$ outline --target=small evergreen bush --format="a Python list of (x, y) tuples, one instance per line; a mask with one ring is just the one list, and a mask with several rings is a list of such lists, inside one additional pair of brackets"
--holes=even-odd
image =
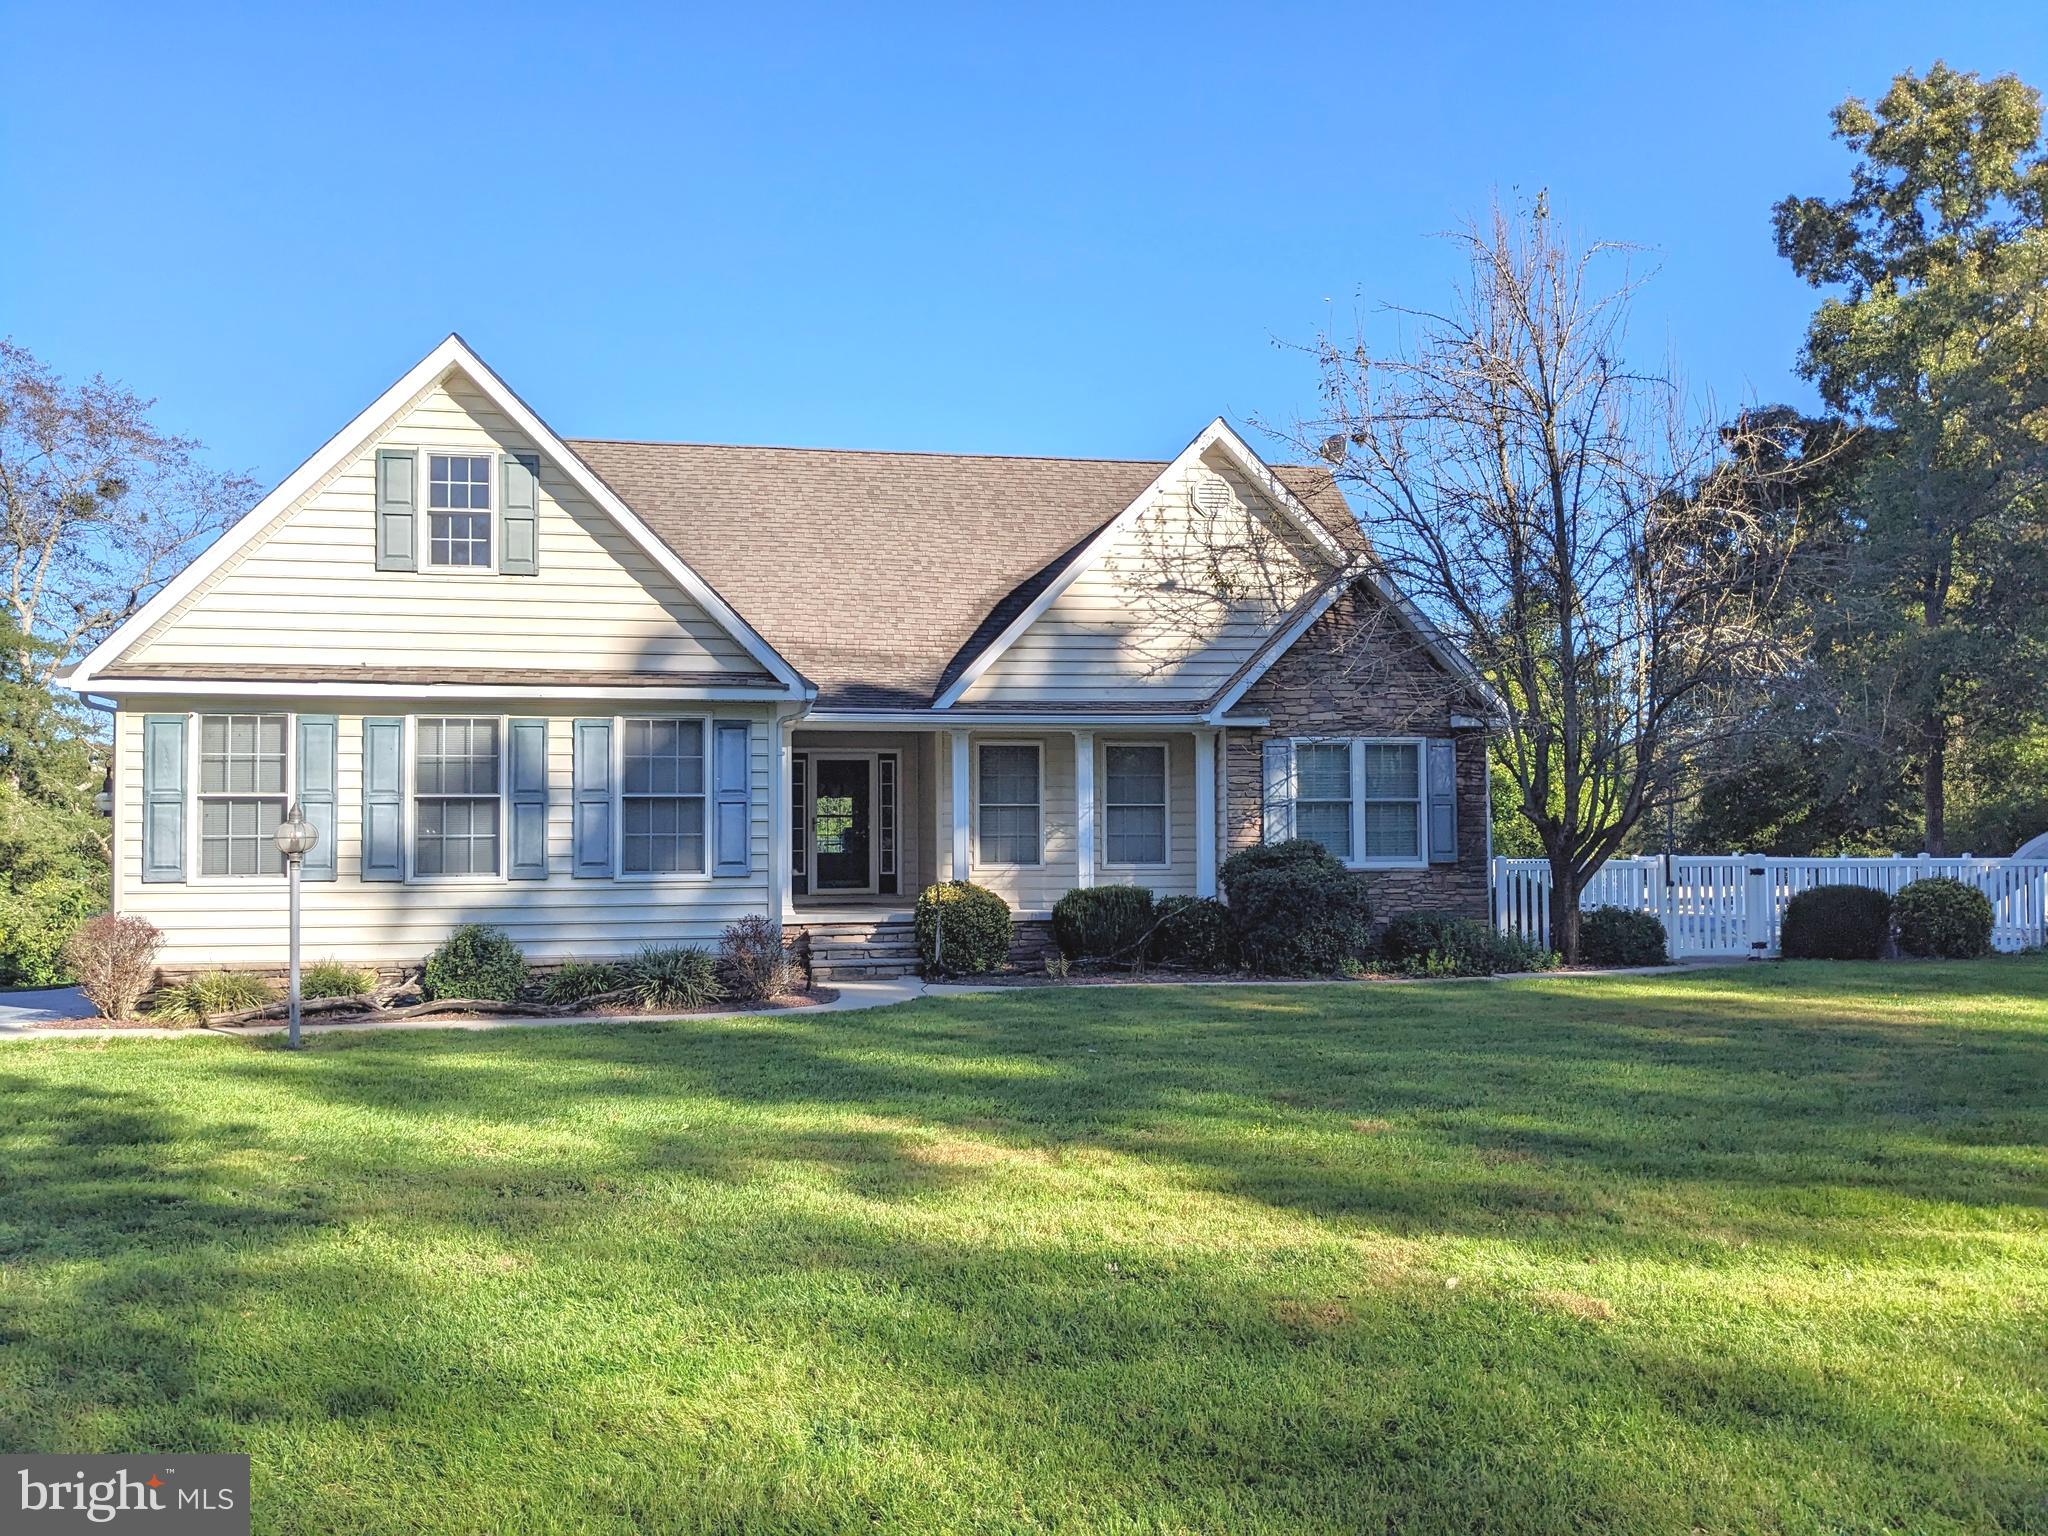
[(560, 965), (542, 984), (542, 1001), (552, 1006), (568, 1006), (602, 994), (622, 990), (625, 984), (624, 968), (612, 962), (582, 962), (568, 961)]
[(1823, 885), (1796, 893), (1789, 901), (1782, 919), (1780, 953), (1788, 959), (1871, 960), (1883, 957), (1890, 933), (1893, 904), (1887, 892), (1853, 885)]
[(198, 975), (178, 985), (161, 989), (148, 1012), (151, 1019), (168, 1024), (200, 1024), (213, 1017), (260, 1007), (277, 1000), (277, 991), (263, 978), (250, 973), (220, 970)]
[(625, 965), (625, 985), (641, 1008), (652, 1010), (691, 1010), (709, 1007), (725, 997), (725, 987), (719, 980), (717, 962), (708, 950), (692, 946), (648, 946)]
[(1985, 893), (1950, 877), (1931, 877), (1911, 882), (1901, 890), (1894, 905), (1894, 917), (1900, 949), (1908, 955), (1954, 959), (1976, 958), (1990, 953), (1995, 913)]
[(720, 939), (719, 973), (729, 996), (740, 1002), (757, 1003), (793, 990), (792, 968), (784, 951), (780, 928), (764, 915), (750, 914), (725, 928)]
[(1364, 878), (1345, 867), (1318, 842), (1297, 839), (1243, 849), (1224, 862), (1221, 874), (1237, 948), (1245, 964), (1261, 973), (1288, 975), (1331, 974), (1371, 953), (1371, 910)]
[(63, 952), (65, 963), (83, 993), (103, 1018), (130, 1019), (154, 978), (156, 956), (162, 944), (162, 933), (144, 918), (110, 913), (94, 917), (80, 925), (67, 940)]
[(1668, 962), (1667, 933), (1661, 920), (1653, 914), (1605, 904), (1581, 915), (1580, 956), (1584, 963), (1596, 966), (1654, 966)]
[(1233, 969), (1237, 961), (1229, 911), (1218, 899), (1187, 896), (1168, 896), (1156, 902), (1150, 958), (1157, 964), (1197, 971), (1217, 971)]
[(373, 991), (377, 984), (375, 974), (367, 969), (350, 966), (338, 961), (328, 960), (315, 963), (303, 969), (301, 977), (301, 998), (307, 1000), (326, 998), (359, 996)]
[(1154, 920), (1154, 899), (1149, 889), (1139, 886), (1107, 885), (1073, 888), (1058, 900), (1052, 911), (1052, 932), (1061, 954), (1070, 961), (1089, 961), (1130, 964), (1142, 961)]
[(1014, 927), (1010, 910), (1001, 897), (989, 889), (963, 880), (937, 883), (923, 890), (916, 904), (914, 926), (919, 955), (927, 975), (963, 975), (995, 971), (1007, 962)]
[(1412, 976), (1486, 976), (1510, 972), (1554, 969), (1557, 956), (1516, 935), (1502, 932), (1488, 924), (1443, 913), (1407, 914), (1390, 922), (1380, 941), (1380, 960), (1388, 969)]
[(428, 999), (466, 999), (516, 1001), (527, 976), (527, 963), (518, 945), (500, 928), (481, 924), (466, 924), (457, 928), (428, 958), (424, 972), (424, 992)]
[(70, 875), (50, 875), (0, 893), (0, 987), (55, 987), (69, 980), (62, 955), (66, 941), (82, 922), (104, 909), (105, 896), (97, 883), (91, 884)]

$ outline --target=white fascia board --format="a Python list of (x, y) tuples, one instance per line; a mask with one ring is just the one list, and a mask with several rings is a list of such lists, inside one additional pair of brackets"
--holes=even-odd
[[(965, 726), (984, 727), (1076, 728), (1141, 733), (1148, 727), (1188, 728), (1218, 723), (1200, 712), (1150, 713), (1092, 712), (936, 710), (887, 711), (814, 710), (803, 718), (803, 724), (808, 727), (858, 729), (885, 726), (916, 726), (941, 731)], [(1264, 725), (1265, 719), (1234, 718), (1225, 723), (1236, 725)]]
[(584, 699), (668, 701), (788, 701), (791, 696), (783, 687), (701, 686), (684, 687), (479, 684), (304, 682), (283, 680), (113, 679), (96, 681), (92, 692), (115, 699), (156, 696), (375, 699), (413, 700), (431, 702), (464, 699)]
[(934, 702), (933, 709), (950, 710), (979, 677), (1068, 590), (1080, 576), (1103, 561), (1117, 538), (1176, 474), (1194, 463), (1211, 447), (1218, 447), (1336, 564), (1344, 563), (1344, 552), (1331, 535), (1220, 416), (1201, 431), (1136, 498), (1117, 514), (1050, 585), (965, 667), (959, 677)]
[(75, 691), (92, 682), (99, 671), (246, 547), (257, 534), (351, 456), (390, 415), (450, 371), (460, 371), (501, 410), (674, 581), (781, 683), (784, 696), (810, 696), (816, 690), (649, 528), (457, 334), (451, 333), (210, 545), (142, 607), (60, 678)]

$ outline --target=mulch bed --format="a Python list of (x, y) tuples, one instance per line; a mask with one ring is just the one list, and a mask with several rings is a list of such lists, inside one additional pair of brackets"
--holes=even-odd
[[(840, 992), (828, 986), (815, 986), (807, 990), (781, 995), (756, 1003), (687, 1010), (647, 1011), (616, 1002), (579, 1009), (540, 1004), (506, 1003), (469, 999), (448, 999), (392, 1008), (368, 1008), (350, 999), (315, 999), (301, 1004), (302, 1025), (310, 1030), (330, 1025), (396, 1022), (430, 1018), (454, 1024), (496, 1019), (585, 1017), (609, 1022), (760, 1013), (814, 1006), (835, 1001)], [(283, 1022), (287, 1011), (281, 1003), (196, 1023), (170, 1024), (146, 1017), (114, 1020), (94, 1016), (39, 1021), (32, 1027), (41, 1030), (125, 1030), (179, 1028), (191, 1030), (269, 1026)]]

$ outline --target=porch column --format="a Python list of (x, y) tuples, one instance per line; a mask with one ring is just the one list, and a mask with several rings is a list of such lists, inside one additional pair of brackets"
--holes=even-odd
[(971, 875), (971, 794), (969, 733), (962, 729), (949, 732), (951, 756), (952, 846), (953, 880), (967, 880)]
[(1194, 769), (1195, 803), (1195, 888), (1197, 896), (1212, 897), (1217, 894), (1217, 845), (1219, 814), (1217, 795), (1217, 732), (1212, 729), (1195, 732)]
[(791, 780), (795, 717), (778, 714), (772, 715), (769, 722), (769, 804), (770, 834), (768, 882), (770, 918), (779, 926), (792, 911), (792, 831)]
[(1096, 867), (1096, 843), (1094, 737), (1092, 731), (1073, 732), (1077, 865), (1076, 884), (1081, 887), (1092, 886)]

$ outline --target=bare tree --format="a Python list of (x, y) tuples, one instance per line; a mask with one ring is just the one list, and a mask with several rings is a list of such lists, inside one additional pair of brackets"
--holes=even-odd
[(58, 665), (111, 632), (249, 504), (255, 486), (247, 477), (213, 471), (200, 462), (198, 443), (160, 431), (149, 419), (154, 404), (99, 376), (70, 387), (24, 348), (0, 339), (0, 553), (10, 616), (20, 637), (16, 658), (23, 680), (44, 686)]
[(1752, 720), (1755, 691), (1796, 659), (1797, 643), (1775, 620), (1798, 545), (1795, 525), (1757, 483), (1773, 472), (1774, 453), (1747, 440), (1769, 426), (1745, 420), (1725, 428), (1692, 407), (1672, 372), (1634, 369), (1624, 358), (1628, 312), (1637, 285), (1620, 246), (1572, 246), (1541, 201), (1519, 216), (1495, 208), (1489, 221), (1452, 236), (1470, 263), (1467, 279), (1446, 311), (1393, 310), (1408, 342), (1390, 352), (1325, 336), (1317, 345), (1324, 409), (1286, 434), (1328, 461), (1352, 499), (1381, 570), (1468, 655), (1498, 696), (1505, 719), (1500, 750), (1552, 870), (1552, 941), (1571, 959), (1578, 953), (1578, 900), (1591, 873), (1616, 852), (1644, 814), (1679, 793), (1683, 767)]

